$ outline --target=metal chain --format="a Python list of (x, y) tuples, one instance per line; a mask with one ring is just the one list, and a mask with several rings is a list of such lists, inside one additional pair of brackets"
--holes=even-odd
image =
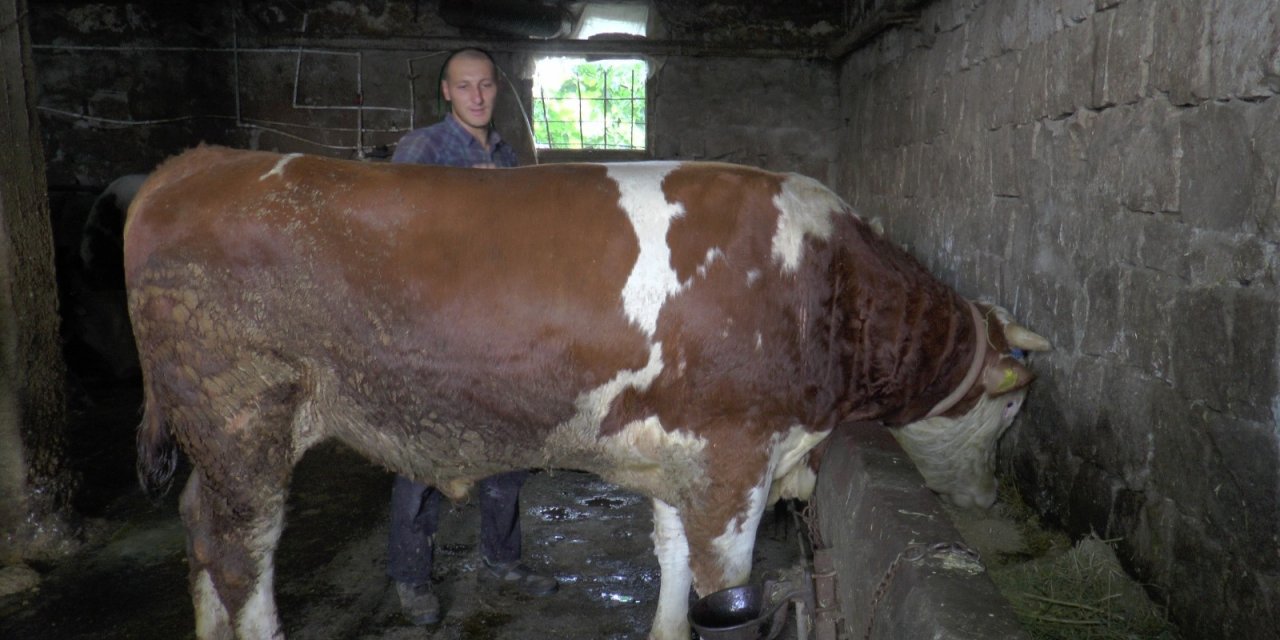
[(976, 562), (981, 562), (981, 558), (979, 553), (961, 542), (941, 542), (931, 544), (917, 543), (911, 544), (903, 548), (889, 565), (874, 592), (869, 607), (867, 627), (864, 636), (864, 640), (870, 640), (879, 604), (885, 595), (902, 561), (915, 562), (920, 560), (927, 556), (945, 553), (951, 553), (964, 556)]
[(826, 545), (824, 544), (818, 522), (817, 514), (814, 506), (814, 502), (810, 500), (800, 512), (799, 516), (805, 525), (807, 529), (812, 547), (816, 549), (825, 549)]

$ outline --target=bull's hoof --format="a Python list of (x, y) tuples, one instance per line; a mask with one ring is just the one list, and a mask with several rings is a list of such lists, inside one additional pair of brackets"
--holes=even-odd
[(430, 584), (418, 585), (396, 582), (396, 588), (401, 606), (402, 613), (409, 619), (411, 623), (418, 626), (431, 625), (440, 622), (442, 616), (438, 597), (431, 590)]

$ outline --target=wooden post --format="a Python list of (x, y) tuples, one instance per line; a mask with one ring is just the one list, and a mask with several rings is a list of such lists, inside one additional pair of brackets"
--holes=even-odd
[(64, 440), (67, 414), (64, 386), (66, 371), (60, 347), (52, 235), (46, 185), (44, 156), (33, 104), (34, 78), (28, 27), (27, 0), (0, 0), (0, 84), (5, 89), (0, 109), (0, 151), (0, 561), (8, 561), (62, 547), (60, 537), (74, 484), (65, 466)]

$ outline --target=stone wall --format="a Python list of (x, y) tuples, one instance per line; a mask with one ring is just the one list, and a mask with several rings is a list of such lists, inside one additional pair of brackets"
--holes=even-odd
[(769, 60), (745, 58), (715, 58), (695, 59), (671, 57), (658, 61), (652, 85), (653, 154), (656, 158), (711, 160), (746, 164), (775, 170), (800, 172), (832, 185), (838, 177), (839, 134), (837, 77), (830, 64), (797, 60)]
[(1055, 344), (1055, 351), (1032, 362), (1040, 376), (1022, 416), (1001, 447), (1002, 468), (1035, 507), (1074, 533), (1116, 538), (1137, 577), (1149, 583), (1188, 637), (1271, 638), (1280, 606), (1280, 197), (1280, 3), (1224, 0), (1069, 0), (941, 0), (930, 4), (916, 24), (889, 32), (844, 60), (841, 70), (841, 114), (849, 123), (842, 147), (840, 190), (866, 217), (882, 216), (888, 233), (966, 295), (992, 297)]

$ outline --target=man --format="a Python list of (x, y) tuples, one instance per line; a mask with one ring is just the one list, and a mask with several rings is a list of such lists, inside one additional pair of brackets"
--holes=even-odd
[[(485, 168), (517, 166), (515, 151), (490, 127), (498, 88), (495, 65), (488, 54), (479, 49), (462, 49), (450, 54), (443, 66), (440, 90), (451, 110), (440, 123), (406, 133), (398, 144), (391, 162), (413, 163)], [(433, 537), (438, 525), (441, 495), (435, 489), (398, 476), (393, 485), (387, 573), (395, 582), (402, 609), (415, 625), (434, 624), (441, 619), (439, 601), (431, 589), (430, 579), (433, 561)], [(559, 587), (554, 577), (537, 574), (521, 563), (521, 531), (519, 519), (519, 492), (530, 472), (518, 471), (494, 475), (477, 483), (481, 512), (480, 548), (484, 565), (479, 576), (483, 581), (512, 586), (532, 595), (548, 595)]]

